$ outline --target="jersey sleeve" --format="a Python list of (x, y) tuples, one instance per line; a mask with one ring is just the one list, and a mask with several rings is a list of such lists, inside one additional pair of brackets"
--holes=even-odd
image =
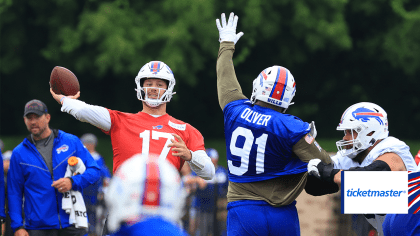
[(290, 124), (294, 124), (286, 127), (289, 129), (289, 137), (290, 145), (292, 146), (294, 145), (308, 133), (310, 132), (310, 128), (309, 123), (303, 121), (297, 117), (291, 115), (289, 119), (291, 120)]
[(195, 151), (201, 150), (205, 150), (204, 141), (204, 139), (202, 135), (197, 129), (192, 126), (188, 124), (188, 137), (189, 137), (186, 143), (187, 146), (189, 150), (194, 152)]
[(109, 130), (108, 131), (101, 129), (101, 131), (108, 135), (111, 135), (111, 133), (113, 129), (115, 122), (116, 118), (118, 115), (118, 111), (113, 110), (109, 109), (106, 109), (110, 112), (109, 113), (111, 120), (111, 126)]

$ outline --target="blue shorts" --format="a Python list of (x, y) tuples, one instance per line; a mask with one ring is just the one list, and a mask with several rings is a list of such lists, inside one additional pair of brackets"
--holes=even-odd
[(420, 235), (420, 214), (387, 214), (383, 223), (383, 228), (384, 236), (392, 236), (394, 235), (403, 236)]
[(251, 235), (255, 236), (274, 235), (296, 236), (300, 235), (300, 231), (298, 215), (296, 207), (296, 201), (286, 206), (274, 207), (264, 201), (244, 200), (231, 202), (227, 206), (228, 213), (227, 220), (227, 236), (234, 236), (238, 235), (242, 236)]

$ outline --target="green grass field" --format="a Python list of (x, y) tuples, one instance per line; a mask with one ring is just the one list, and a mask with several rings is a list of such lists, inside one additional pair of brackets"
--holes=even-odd
[[(97, 150), (105, 159), (106, 164), (112, 172), (112, 150), (110, 138), (106, 137), (107, 138), (99, 138)], [(219, 153), (219, 165), (227, 167), (226, 157), (225, 140), (223, 139), (218, 139), (216, 140), (205, 140), (205, 144), (206, 148), (215, 148)], [(11, 150), (21, 142), (27, 136), (9, 136), (7, 137), (0, 137), (5, 145), (5, 150)], [(316, 141), (318, 141), (322, 148), (329, 152), (336, 152), (337, 150), (335, 143), (337, 140), (324, 139), (320, 139)], [(418, 150), (420, 150), (420, 140), (405, 140), (406, 144), (410, 146), (410, 150), (413, 156), (417, 154)]]

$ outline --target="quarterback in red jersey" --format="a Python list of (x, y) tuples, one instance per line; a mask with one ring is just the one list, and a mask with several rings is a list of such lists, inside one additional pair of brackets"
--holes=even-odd
[(137, 95), (138, 99), (142, 101), (143, 105), (143, 110), (135, 114), (122, 112), (108, 109), (100, 106), (91, 105), (76, 99), (80, 97), (80, 92), (73, 96), (65, 96), (60, 94), (56, 94), (50, 89), (53, 98), (62, 105), (61, 111), (69, 113), (82, 122), (87, 122), (99, 128), (111, 137), (113, 152), (113, 173), (125, 160), (140, 152), (146, 156), (150, 154), (158, 154), (159, 158), (166, 159), (180, 171), (185, 161), (190, 165), (191, 169), (204, 179), (209, 180), (213, 178), (215, 172), (215, 168), (210, 159), (205, 152), (204, 141), (203, 137), (199, 131), (189, 124), (176, 119), (166, 113), (166, 104), (171, 100), (175, 83), (175, 79), (171, 70), (165, 63), (158, 61), (151, 61), (142, 67), (135, 79)]

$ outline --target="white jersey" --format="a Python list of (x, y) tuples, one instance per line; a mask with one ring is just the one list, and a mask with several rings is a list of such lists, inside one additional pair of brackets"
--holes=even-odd
[(346, 156), (343, 156), (339, 153), (331, 158), (334, 163), (334, 169), (340, 169), (347, 170), (353, 167), (364, 167), (370, 165), (374, 161), (380, 156), (386, 153), (394, 153), (401, 157), (404, 163), (407, 170), (410, 171), (415, 171), (417, 168), (417, 166), (411, 153), (410, 154), (410, 149), (408, 145), (404, 142), (394, 137), (387, 137), (376, 145), (369, 153), (366, 157), (361, 164)]
[[(374, 161), (380, 156), (386, 153), (394, 153), (401, 157), (408, 171), (415, 171), (418, 167), (415, 162), (410, 150), (409, 146), (402, 141), (394, 137), (387, 137), (376, 145), (369, 153), (366, 157), (361, 164), (346, 156), (340, 155), (340, 152), (336, 155), (331, 158), (334, 163), (334, 168), (337, 169), (347, 170), (353, 167), (364, 167), (370, 165)], [(374, 218), (368, 218), (369, 215), (365, 215), (366, 218), (371, 225), (374, 226), (380, 236), (383, 235), (382, 224), (385, 218), (385, 215), (376, 215), (375, 213)]]

